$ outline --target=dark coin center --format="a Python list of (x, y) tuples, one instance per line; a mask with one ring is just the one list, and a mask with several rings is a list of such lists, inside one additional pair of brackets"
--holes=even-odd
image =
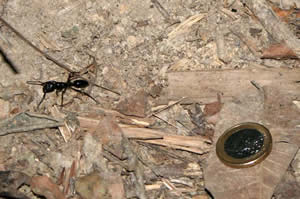
[(264, 141), (264, 135), (260, 132), (258, 130), (252, 129), (245, 129), (237, 131), (230, 136), (228, 138), (225, 142), (224, 147), (226, 153), (231, 157), (239, 159), (249, 157), (259, 152), (261, 149), (263, 145)]

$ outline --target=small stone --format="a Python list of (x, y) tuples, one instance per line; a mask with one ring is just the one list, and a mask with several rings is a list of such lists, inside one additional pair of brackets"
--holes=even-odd
[(77, 193), (84, 199), (110, 199), (111, 197), (108, 191), (107, 183), (105, 179), (100, 176), (96, 171), (78, 179), (75, 184), (75, 188)]

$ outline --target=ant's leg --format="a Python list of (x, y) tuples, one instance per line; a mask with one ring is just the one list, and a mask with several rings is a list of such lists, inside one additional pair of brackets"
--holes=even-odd
[(45, 98), (46, 94), (46, 91), (43, 95), (43, 96), (37, 107), (38, 110), (39, 108), (39, 107)]
[[(97, 65), (96, 60), (94, 56), (89, 55), (91, 58), (92, 56), (93, 62), (91, 64), (85, 67), (78, 72), (71, 72), (69, 73), (67, 82), (71, 82), (71, 80), (78, 78), (82, 78), (81, 75), (83, 75), (87, 73), (88, 73), (88, 72), (91, 68), (96, 66)], [(94, 79), (93, 81), (95, 81)]]
[(63, 107), (63, 97), (67, 89), (68, 88), (66, 88), (62, 90), (61, 97), (61, 107)]
[(71, 87), (71, 89), (75, 91), (80, 93), (89, 97), (98, 104), (100, 103), (93, 97), (89, 94), (81, 90), (77, 89)]

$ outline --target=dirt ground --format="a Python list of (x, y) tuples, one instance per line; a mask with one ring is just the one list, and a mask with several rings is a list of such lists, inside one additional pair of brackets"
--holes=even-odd
[[(300, 83), (299, 43), (300, 33), (300, 6), (298, 0), (281, 2), (259, 0), (256, 5), (249, 1), (181, 0), (165, 1), (149, 0), (145, 1), (129, 0), (120, 1), (70, 0), (61, 1), (55, 0), (34, 1), (4, 0), (0, 2), (0, 16), (45, 54), (39, 53), (2, 22), (0, 26), (0, 45), (19, 72), (15, 74), (4, 59), (0, 63), (0, 132), (0, 198), (79, 198), (191, 198), (195, 199), (230, 198), (298, 198), (300, 194), (300, 156), (297, 151), (300, 144), (299, 131)], [(269, 158), (261, 165), (244, 170), (230, 170), (215, 157), (215, 145), (218, 138), (227, 128), (244, 121), (258, 122), (267, 125), (274, 137), (274, 149)], [(71, 83), (79, 79), (90, 83), (83, 94), (71, 88), (59, 92), (47, 93), (39, 107), (47, 81), (66, 82), (72, 74)], [(273, 10), (271, 15), (258, 13), (265, 8)], [(46, 53), (60, 62), (53, 63)], [(268, 160), (279, 167), (274, 168), (269, 165)], [(61, 108), (62, 94), (64, 103)], [(251, 193), (261, 194), (254, 197)]]

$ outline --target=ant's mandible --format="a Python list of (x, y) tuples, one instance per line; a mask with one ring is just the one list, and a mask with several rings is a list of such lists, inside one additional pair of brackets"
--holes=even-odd
[(63, 106), (63, 96), (67, 89), (72, 89), (72, 90), (80, 93), (87, 96), (97, 103), (98, 104), (99, 102), (89, 94), (79, 89), (81, 89), (85, 88), (89, 86), (89, 82), (87, 80), (81, 79), (77, 79), (73, 81), (71, 81), (71, 75), (69, 75), (68, 80), (65, 82), (49, 81), (45, 82), (37, 81), (27, 81), (28, 84), (37, 85), (39, 85), (43, 87), (43, 96), (37, 107), (38, 110), (39, 108), (39, 107), (44, 100), (46, 96), (47, 93), (50, 93), (56, 91), (57, 95), (60, 92), (62, 92), (61, 97), (61, 106)]

